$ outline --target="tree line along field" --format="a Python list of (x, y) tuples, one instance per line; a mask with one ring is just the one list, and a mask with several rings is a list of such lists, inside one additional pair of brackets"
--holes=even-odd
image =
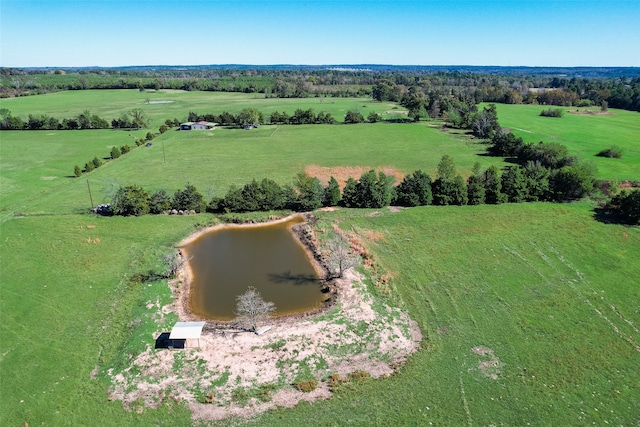
[(157, 91), (121, 90), (99, 90), (67, 91), (27, 97), (0, 99), (0, 106), (11, 111), (12, 115), (21, 117), (26, 120), (29, 114), (46, 112), (47, 115), (60, 118), (74, 116), (86, 110), (110, 121), (119, 117), (122, 113), (135, 108), (141, 108), (151, 120), (150, 127), (156, 130), (168, 117), (186, 121), (189, 112), (221, 114), (224, 110), (234, 114), (248, 106), (261, 110), (267, 117), (272, 111), (285, 111), (292, 115), (297, 108), (306, 109), (311, 108), (317, 113), (321, 111), (330, 112), (339, 122), (350, 109), (359, 108), (365, 116), (371, 110), (389, 117), (406, 110), (395, 103), (386, 103), (375, 102), (370, 98), (266, 98), (264, 94), (257, 93), (253, 94), (172, 90), (167, 89)]
[[(320, 229), (337, 222), (343, 230), (354, 230), (392, 280), (391, 294), (381, 293), (372, 282), (368, 287), (378, 297), (409, 311), (425, 335), (421, 350), (391, 378), (353, 383), (335, 393), (333, 399), (270, 412), (246, 423), (260, 425), (302, 425), (313, 419), (320, 424), (392, 425), (459, 424), (630, 424), (638, 422), (637, 401), (639, 378), (640, 317), (637, 304), (640, 298), (635, 278), (640, 277), (640, 232), (638, 227), (604, 224), (593, 220), (593, 205), (587, 201), (562, 205), (545, 203), (411, 208), (399, 212), (343, 209), (318, 213)], [(31, 424), (75, 425), (93, 423), (154, 425), (183, 424), (189, 415), (182, 405), (164, 403), (157, 409), (126, 411), (119, 402), (107, 400), (108, 383), (101, 369), (124, 366), (158, 331), (155, 324), (144, 321), (147, 301), (169, 302), (170, 294), (165, 282), (137, 285), (129, 278), (158, 267), (163, 253), (200, 225), (217, 222), (211, 214), (179, 217), (101, 218), (86, 214), (89, 205), (88, 178), (95, 204), (107, 201), (114, 187), (136, 183), (150, 190), (164, 188), (170, 193), (190, 181), (207, 197), (224, 193), (229, 186), (265, 177), (286, 183), (308, 165), (392, 167), (405, 174), (420, 168), (433, 175), (442, 155), (449, 154), (463, 174), (469, 174), (473, 164), (504, 166), (502, 159), (483, 156), (485, 146), (463, 136), (441, 132), (439, 123), (265, 126), (253, 130), (217, 129), (212, 132), (169, 132), (78, 179), (71, 177), (73, 167), (143, 135), (149, 130), (131, 132), (116, 130), (1, 132), (0, 172), (2, 204), (1, 280), (0, 425)], [(257, 99), (250, 95), (176, 92), (182, 103), (146, 104), (141, 91), (111, 92), (78, 91), (6, 100), (0, 105), (16, 114), (39, 112), (61, 117), (88, 109), (109, 119), (131, 108), (146, 108), (155, 129), (166, 119), (197, 112), (237, 111), (264, 101), (277, 111), (316, 107), (318, 99), (294, 100)], [(542, 132), (528, 116), (511, 118), (497, 106), (502, 126)], [(390, 110), (394, 107), (364, 100), (336, 99), (334, 117), (356, 105)], [(628, 148), (638, 123), (615, 110), (614, 128), (631, 128)], [(583, 124), (551, 131), (567, 141)]]

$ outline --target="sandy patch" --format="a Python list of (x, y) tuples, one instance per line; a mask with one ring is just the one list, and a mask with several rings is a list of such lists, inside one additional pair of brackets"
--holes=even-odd
[(405, 175), (405, 174), (390, 166), (385, 166), (377, 168), (374, 168), (367, 166), (350, 166), (324, 167), (317, 165), (307, 165), (304, 172), (310, 176), (318, 178), (325, 186), (332, 176), (337, 180), (341, 189), (344, 189), (346, 182), (350, 177), (358, 180), (362, 174), (372, 169), (374, 169), (376, 172), (381, 171), (388, 175), (394, 176), (395, 178), (396, 184), (402, 181)]
[[(291, 407), (304, 400), (311, 401), (330, 397), (329, 387), (324, 380), (334, 373), (344, 377), (355, 371), (364, 370), (374, 377), (390, 375), (407, 356), (417, 350), (422, 336), (417, 324), (399, 310), (386, 306), (380, 311), (373, 310), (371, 297), (367, 295), (361, 276), (351, 270), (337, 283), (338, 293), (337, 305), (326, 313), (306, 320), (293, 318), (270, 322), (272, 329), (262, 336), (230, 328), (217, 327), (207, 328), (200, 341), (200, 348), (183, 351), (155, 350), (149, 345), (146, 351), (134, 358), (130, 367), (119, 373), (110, 372), (112, 379), (111, 398), (121, 400), (126, 407), (141, 401), (148, 407), (156, 407), (167, 399), (183, 402), (190, 408), (194, 419), (222, 419), (229, 416), (250, 417), (277, 406)], [(299, 392), (291, 384), (310, 373), (319, 383), (318, 388), (310, 393)], [(206, 395), (212, 398), (212, 404), (202, 403)]]
[[(160, 332), (149, 338), (147, 349), (139, 355), (132, 355), (130, 366), (120, 372), (108, 371), (112, 381), (110, 393), (112, 399), (122, 400), (126, 408), (142, 402), (145, 406), (156, 407), (168, 399), (184, 403), (190, 408), (194, 419), (218, 420), (231, 416), (250, 417), (275, 407), (292, 407), (300, 402), (329, 398), (331, 394), (328, 379), (333, 373), (345, 378), (355, 371), (365, 371), (373, 377), (391, 375), (406, 358), (418, 349), (422, 336), (419, 326), (402, 311), (379, 302), (375, 304), (359, 273), (348, 269), (343, 278), (336, 280), (331, 289), (335, 304), (317, 314), (274, 319), (266, 322), (273, 328), (262, 336), (239, 330), (228, 324), (208, 322), (200, 341), (200, 348), (183, 350), (152, 349), (153, 342)], [(169, 306), (160, 307), (159, 301), (148, 301), (147, 308), (152, 312), (150, 316), (160, 324), (166, 313), (176, 312), (182, 320), (191, 320), (185, 300), (189, 272), (185, 268), (171, 285), (176, 298)], [(306, 393), (294, 388), (294, 382), (312, 378), (319, 382), (315, 390)], [(368, 238), (376, 240), (382, 237), (372, 233)]]
[(472, 352), (482, 357), (484, 360), (479, 361), (477, 367), (482, 374), (486, 377), (495, 380), (497, 380), (501, 370), (503, 364), (500, 360), (495, 354), (493, 349), (483, 346), (473, 347)]
[(566, 111), (570, 114), (587, 115), (613, 115), (613, 113), (609, 112), (609, 111), (595, 110), (568, 110)]

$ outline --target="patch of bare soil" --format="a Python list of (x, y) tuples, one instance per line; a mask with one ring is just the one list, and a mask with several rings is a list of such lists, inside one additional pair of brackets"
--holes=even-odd
[(357, 180), (363, 173), (372, 169), (383, 172), (387, 175), (394, 176), (396, 183), (401, 182), (405, 175), (393, 167), (389, 166), (384, 166), (380, 168), (373, 168), (366, 166), (350, 166), (324, 167), (317, 165), (307, 165), (304, 171), (310, 176), (318, 178), (323, 184), (329, 181), (332, 175), (337, 180), (341, 189), (344, 189), (346, 182), (350, 177)]
[(495, 354), (493, 349), (483, 346), (473, 347), (472, 351), (476, 354), (480, 356), (485, 360), (478, 361), (478, 368), (483, 375), (488, 378), (495, 380), (497, 380), (500, 373), (501, 368), (503, 364), (500, 360)]
[[(313, 316), (300, 316), (269, 320), (271, 330), (260, 336), (225, 325), (208, 323), (200, 340), (200, 348), (184, 350), (152, 349), (152, 336), (145, 352), (132, 357), (131, 365), (120, 372), (108, 371), (112, 381), (111, 398), (121, 400), (127, 408), (140, 401), (149, 407), (156, 407), (168, 399), (183, 402), (191, 409), (193, 419), (218, 420), (231, 416), (250, 417), (277, 406), (292, 407), (302, 401), (312, 401), (329, 398), (331, 394), (327, 380), (333, 373), (345, 377), (356, 371), (366, 371), (373, 377), (390, 376), (407, 357), (418, 349), (422, 336), (419, 326), (400, 310), (380, 303), (374, 304), (359, 273), (348, 269), (343, 278), (336, 280), (333, 288), (335, 305)], [(189, 278), (186, 269), (172, 285), (176, 298), (171, 305), (163, 307), (149, 301), (149, 308), (158, 312), (150, 315), (159, 323), (167, 312), (177, 312), (181, 320), (191, 320), (184, 298), (178, 297)], [(297, 381), (310, 379), (309, 374), (318, 381), (318, 387), (310, 392), (302, 392), (292, 385)], [(374, 240), (380, 236), (371, 236)]]
[(608, 111), (594, 110), (586, 110), (588, 109), (582, 110), (577, 109), (575, 110), (568, 110), (566, 111), (570, 114), (589, 115), (612, 115), (614, 114)]

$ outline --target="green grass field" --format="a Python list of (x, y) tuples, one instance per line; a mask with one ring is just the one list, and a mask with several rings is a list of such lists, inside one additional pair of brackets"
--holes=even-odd
[[(593, 219), (593, 205), (589, 201), (567, 204), (537, 203), (466, 207), (421, 207), (393, 213), (386, 209), (318, 212), (320, 230), (339, 222), (341, 229), (356, 231), (384, 270), (394, 278), (391, 295), (379, 294), (375, 285), (369, 288), (379, 298), (407, 310), (423, 331), (422, 347), (398, 373), (388, 378), (351, 383), (326, 401), (273, 410), (245, 423), (253, 425), (343, 425), (633, 425), (640, 421), (637, 404), (640, 393), (640, 289), (637, 285), (640, 274), (640, 228), (600, 223)], [(485, 147), (425, 125), (264, 126), (252, 131), (222, 129), (212, 132), (168, 133), (81, 178), (68, 178), (74, 167), (131, 140), (126, 131), (0, 132), (0, 425), (185, 425), (191, 416), (180, 403), (163, 404), (157, 409), (124, 410), (120, 402), (108, 400), (107, 368), (121, 369), (149, 343), (157, 329), (149, 320), (148, 301), (164, 304), (172, 298), (165, 281), (132, 285), (131, 276), (162, 268), (161, 257), (198, 226), (217, 221), (212, 215), (102, 218), (80, 212), (89, 206), (87, 178), (91, 184), (95, 204), (107, 200), (110, 187), (135, 183), (149, 189), (164, 188), (171, 193), (190, 181), (204, 193), (221, 194), (231, 184), (267, 176), (285, 183), (306, 166), (390, 166), (407, 173), (419, 167), (433, 174), (442, 154), (451, 155), (462, 173), (475, 163), (502, 165), (500, 159), (480, 156)], [(237, 425), (245, 422), (230, 420), (220, 424)], [(176, 318), (166, 317), (166, 327)]]
[[(570, 110), (575, 111), (575, 107), (560, 107), (566, 112), (562, 118), (541, 117), (539, 112), (550, 107), (539, 105), (515, 105), (497, 104), (498, 120), (503, 128), (509, 128), (516, 135), (522, 137), (525, 142), (557, 142), (567, 146), (572, 155), (576, 155), (579, 159), (593, 161), (598, 168), (598, 175), (600, 179), (637, 180), (640, 175), (640, 113), (621, 110), (611, 109), (608, 115), (595, 115), (566, 113)], [(615, 145), (623, 149), (623, 154), (620, 159), (596, 157), (596, 153)], [(593, 112), (598, 112), (600, 108), (590, 108)]]
[(17, 212), (29, 214), (68, 213), (91, 207), (87, 183), (89, 179), (94, 204), (109, 202), (115, 188), (120, 185), (138, 184), (152, 192), (163, 187), (170, 195), (188, 182), (196, 186), (207, 198), (224, 195), (232, 183), (241, 186), (254, 179), (271, 178), (282, 184), (292, 182), (296, 174), (310, 164), (323, 167), (356, 166), (376, 168), (390, 166), (405, 174), (421, 168), (435, 177), (437, 165), (444, 153), (452, 156), (461, 173), (468, 175), (476, 161), (484, 167), (504, 165), (501, 159), (481, 156), (486, 147), (463, 138), (457, 138), (425, 124), (399, 124), (380, 123), (355, 125), (271, 125), (248, 131), (240, 129), (217, 129), (211, 132), (188, 132), (170, 131), (155, 138), (151, 147), (141, 147), (79, 178), (72, 177), (74, 165), (82, 166), (96, 156), (108, 157), (112, 146), (135, 145), (134, 139), (145, 134), (144, 130), (131, 132), (116, 130), (64, 131), (8, 131), (0, 133), (2, 140), (2, 154), (0, 158), (0, 194), (3, 200), (0, 217), (10, 216)]
[(149, 91), (141, 92), (137, 90), (89, 90), (85, 91), (66, 91), (34, 96), (0, 99), (0, 107), (9, 109), (12, 115), (22, 117), (26, 122), (29, 114), (46, 114), (60, 119), (74, 117), (86, 110), (109, 121), (134, 108), (141, 108), (151, 120), (151, 126), (155, 131), (168, 117), (186, 121), (189, 112), (219, 114), (226, 110), (234, 115), (249, 105), (263, 112), (266, 117), (273, 111), (286, 112), (292, 116), (297, 108), (305, 110), (311, 108), (317, 113), (323, 111), (331, 113), (337, 121), (342, 121), (346, 113), (351, 109), (359, 109), (365, 117), (371, 110), (389, 117), (406, 110), (394, 104), (375, 102), (368, 98), (289, 98), (285, 99), (265, 98), (264, 94), (254, 94), (169, 90)]

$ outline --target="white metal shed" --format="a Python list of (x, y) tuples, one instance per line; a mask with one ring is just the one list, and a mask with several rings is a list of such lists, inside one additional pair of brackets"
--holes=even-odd
[(199, 341), (202, 331), (202, 329), (206, 323), (204, 320), (199, 322), (177, 322), (172, 329), (169, 338), (171, 340), (185, 340), (185, 347), (187, 347), (186, 343), (190, 340), (196, 339), (198, 343), (197, 347), (200, 347), (200, 343)]

